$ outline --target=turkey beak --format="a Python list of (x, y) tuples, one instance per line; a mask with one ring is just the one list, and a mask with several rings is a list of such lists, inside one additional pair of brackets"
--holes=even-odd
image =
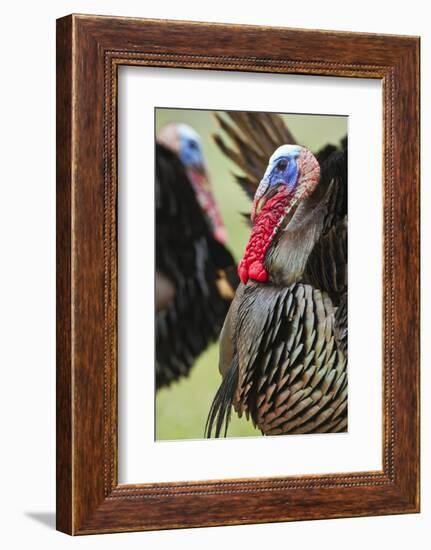
[(261, 181), (256, 191), (252, 207), (251, 218), (253, 225), (257, 216), (260, 212), (263, 206), (266, 201), (265, 195), (269, 188), (269, 180), (265, 175)]
[(187, 171), (190, 178), (196, 187), (195, 191), (196, 190), (202, 190), (206, 192), (211, 191), (210, 181), (209, 180), (205, 166), (201, 164), (194, 164), (190, 165)]
[(266, 201), (267, 200), (265, 195), (263, 195), (256, 201), (255, 199), (254, 207), (252, 213), (252, 218), (251, 220), (253, 224), (256, 218), (260, 213)]
[(204, 165), (200, 163), (194, 163), (196, 164), (192, 164), (192, 169), (194, 170), (201, 175), (206, 175), (206, 170)]

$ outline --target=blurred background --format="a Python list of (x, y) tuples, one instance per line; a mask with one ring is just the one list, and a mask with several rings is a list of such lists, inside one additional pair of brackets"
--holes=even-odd
[[(179, 122), (187, 124), (194, 128), (200, 135), (214, 193), (220, 209), (228, 234), (227, 245), (237, 261), (241, 259), (249, 237), (250, 230), (240, 213), (250, 211), (250, 201), (234, 180), (233, 173), (239, 172), (235, 165), (226, 158), (216, 145), (212, 136), (220, 131), (213, 111), (181, 109), (157, 108), (155, 112), (156, 134), (165, 125), (172, 122)], [(161, 389), (156, 392), (156, 426), (156, 440), (199, 439), (203, 437), (206, 419), (213, 398), (221, 382), (221, 376), (218, 370), (218, 341), (206, 349), (194, 364), (189, 376)], [(299, 144), (306, 146), (314, 152), (329, 143), (337, 144), (347, 133), (347, 117), (326, 115), (290, 114), (283, 114), (282, 117)], [(260, 432), (253, 428), (252, 423), (244, 418), (240, 419), (233, 412), (228, 431), (228, 437), (261, 436)], [(223, 115), (221, 111), (217, 113)]]

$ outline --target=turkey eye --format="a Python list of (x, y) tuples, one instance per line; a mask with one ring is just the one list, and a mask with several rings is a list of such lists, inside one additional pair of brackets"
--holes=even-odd
[(281, 161), (279, 161), (277, 165), (277, 169), (281, 171), (284, 171), (287, 165), (287, 162), (283, 160)]
[(192, 149), (197, 149), (197, 143), (194, 141), (189, 141), (189, 147)]

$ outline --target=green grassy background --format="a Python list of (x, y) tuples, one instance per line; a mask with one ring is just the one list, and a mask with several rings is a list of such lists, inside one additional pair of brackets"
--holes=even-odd
[[(205, 423), (210, 405), (221, 380), (218, 370), (218, 343), (216, 342), (207, 349), (198, 359), (193, 367), (189, 376), (156, 393), (156, 439), (161, 440), (188, 439), (198, 439), (203, 437)], [(234, 180), (232, 173), (236, 168), (220, 151), (211, 137), (219, 129), (212, 111), (164, 109), (157, 108), (155, 117), (156, 131), (169, 122), (182, 122), (190, 125), (200, 134), (210, 174), (214, 193), (221, 210), (228, 234), (228, 245), (237, 261), (241, 258), (249, 236), (249, 229), (242, 219), (240, 213), (250, 211), (250, 202)], [(282, 116), (298, 142), (315, 152), (328, 143), (336, 144), (347, 134), (347, 117), (336, 116), (287, 114)], [(229, 437), (255, 436), (260, 434), (245, 418), (239, 419), (233, 413), (228, 432)]]

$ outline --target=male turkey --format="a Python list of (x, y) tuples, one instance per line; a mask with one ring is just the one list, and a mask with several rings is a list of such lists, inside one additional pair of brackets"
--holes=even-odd
[(241, 282), (231, 305), (221, 333), (219, 367), (223, 380), (210, 408), (206, 430), (206, 436), (226, 434), (232, 406), (240, 417), (244, 412), (265, 435), (345, 431), (347, 427), (347, 159), (346, 142), (338, 149), (328, 145), (315, 157), (307, 148), (296, 145), (292, 136), (278, 116), (253, 113), (230, 113), (233, 125), (218, 117), (221, 125), (236, 146), (233, 150), (217, 135), (216, 140), (223, 151), (241, 167), (245, 175), (237, 176), (237, 180), (250, 196), (254, 194), (251, 217), (253, 224), (250, 237), (238, 269)]
[(156, 268), (155, 300), (156, 318), (156, 387), (160, 388), (188, 374), (195, 360), (218, 336), (238, 281), (234, 259), (224, 244), (225, 231), (218, 208), (211, 190), (198, 136), (189, 126), (171, 124), (161, 130), (156, 147)]

